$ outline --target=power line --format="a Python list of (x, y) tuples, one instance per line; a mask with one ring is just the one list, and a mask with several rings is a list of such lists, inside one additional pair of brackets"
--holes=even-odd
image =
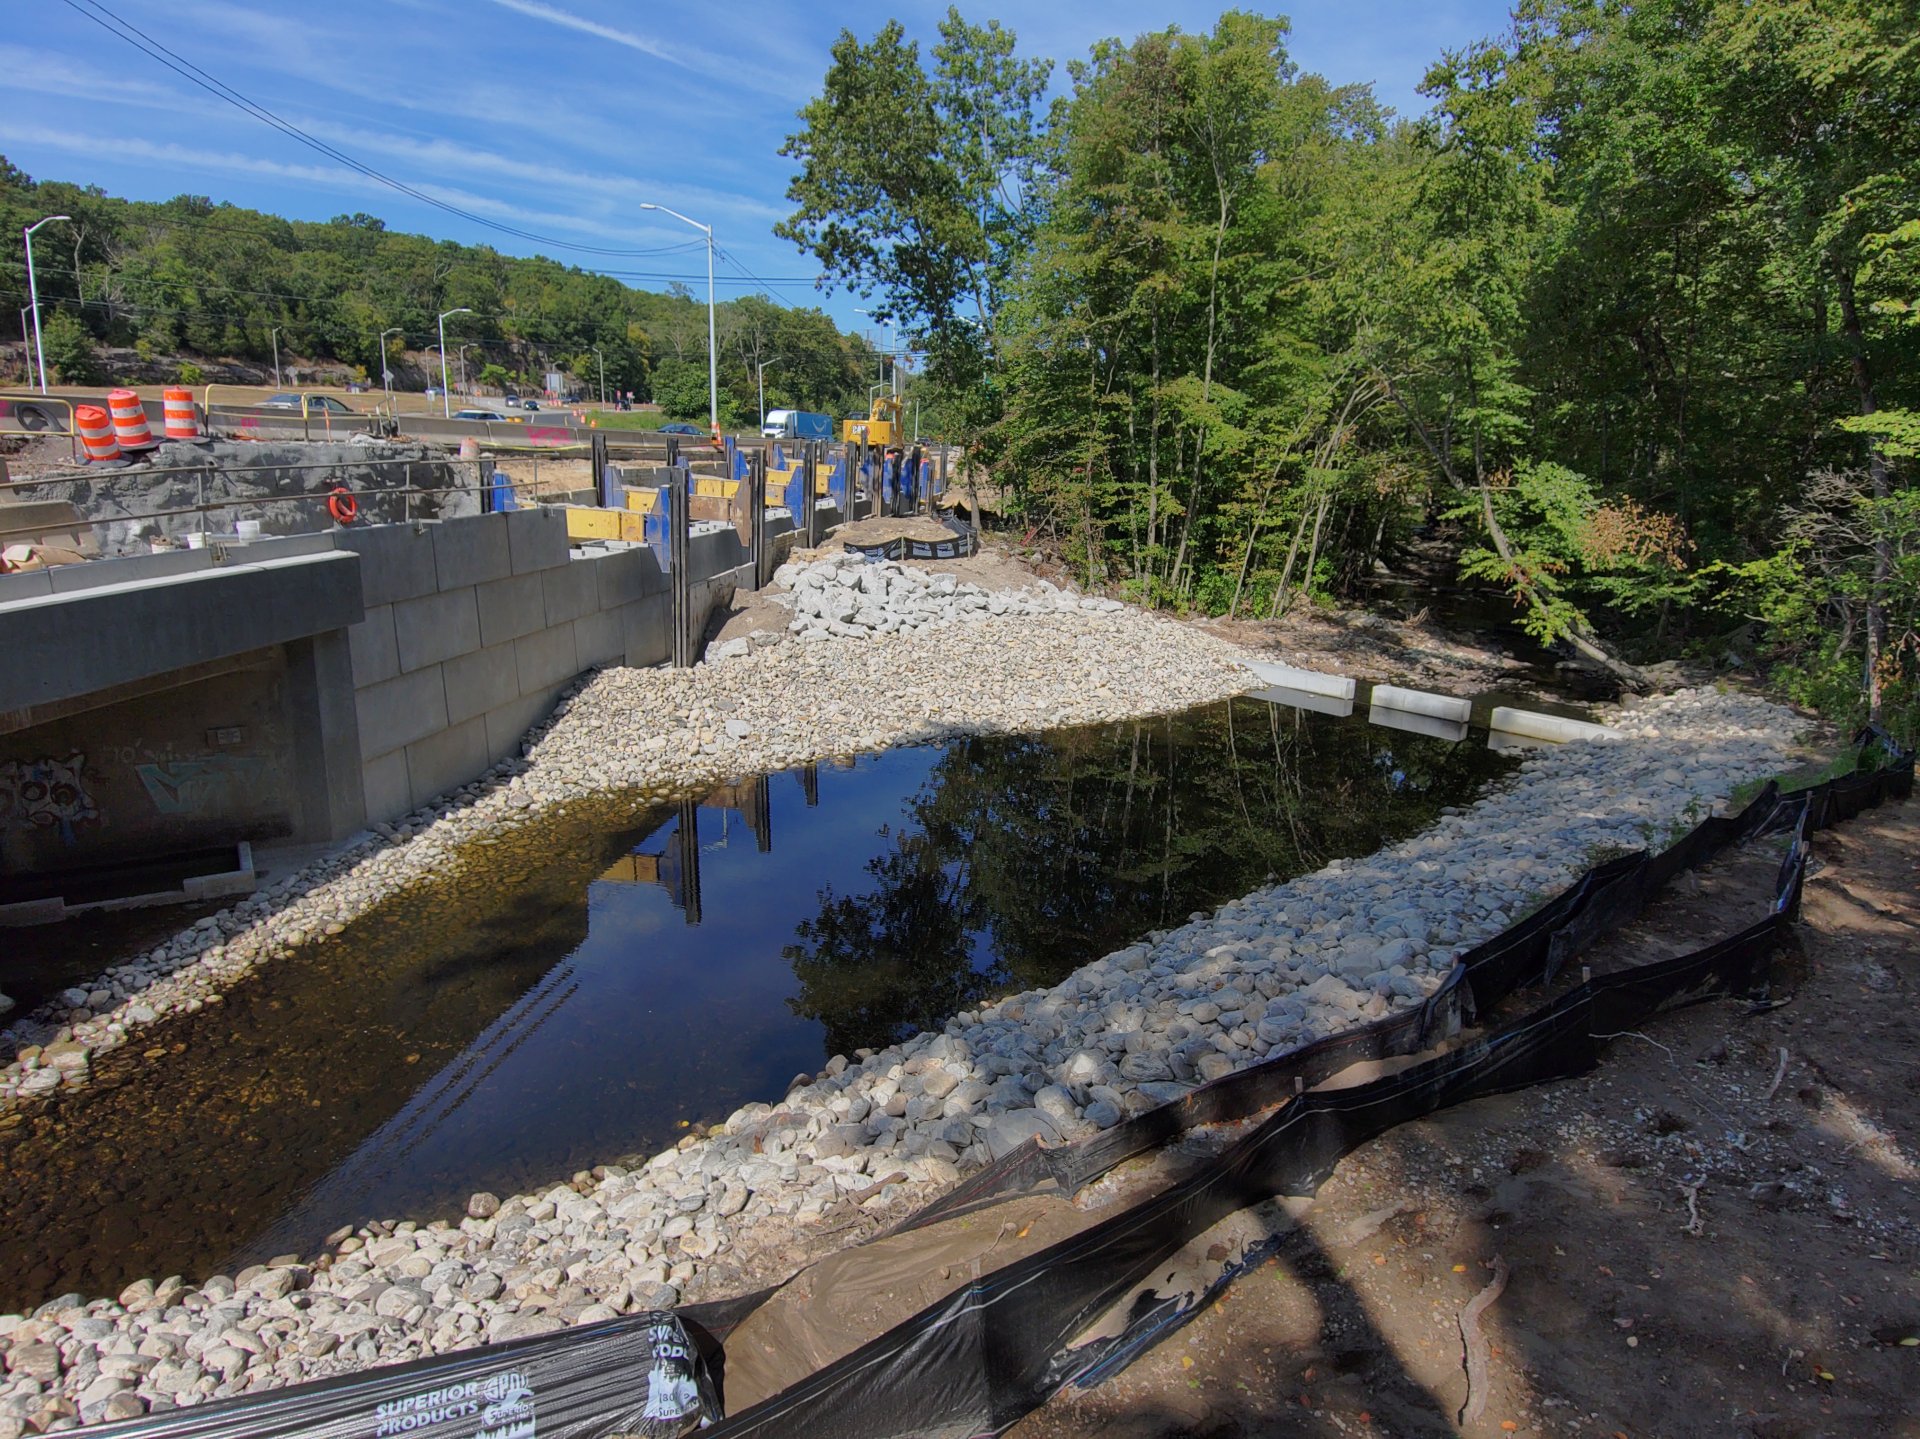
[(652, 251), (592, 246), (546, 236), (492, 220), (438, 198), (378, 170), (296, 126), (205, 71), (134, 26), (98, 0), (62, 0), (72, 10), (208, 93), (329, 159), (420, 202), (473, 223), (538, 244), (588, 254), (622, 258), (644, 256)]

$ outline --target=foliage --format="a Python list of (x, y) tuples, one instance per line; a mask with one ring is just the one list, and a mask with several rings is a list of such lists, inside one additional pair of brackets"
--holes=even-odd
[[(864, 45), (845, 35), (800, 137), (788, 232), (820, 258), (831, 282), (879, 290), (889, 313), (932, 334), (948, 323), (978, 264), (993, 297), (963, 411), (1012, 514), (1094, 582), (1156, 604), (1274, 615), (1305, 594), (1350, 595), (1439, 515), (1466, 527), (1463, 578), (1514, 593), (1533, 632), (1612, 665), (1605, 641), (1642, 651), (1688, 642), (1712, 651), (1736, 611), (1772, 613), (1762, 642), (1838, 711), (1906, 702), (1905, 513), (1920, 455), (1920, 6), (1903, 0), (1520, 0), (1507, 32), (1438, 57), (1423, 86), (1432, 109), (1409, 122), (1292, 64), (1285, 21), (1234, 11), (1199, 35), (1172, 28), (1095, 45), (1042, 123), (1012, 70), (991, 89), (1010, 138), (993, 152), (1013, 184), (953, 159), (944, 56), (925, 67), (897, 24)], [(1826, 555), (1808, 576), (1796, 518), (1806, 486), (1825, 472), (1860, 472), (1845, 565)], [(951, 12), (943, 31), (1012, 64), (1010, 38), (994, 29), (990, 48)], [(1825, 598), (1792, 613), (1800, 579)]]
[(50, 372), (61, 382), (71, 384), (99, 384), (104, 377), (96, 355), (92, 338), (78, 319), (63, 308), (43, 317), (41, 329), (41, 353)]
[[(362, 214), (302, 223), (190, 195), (157, 204), (117, 199), (96, 188), (31, 179), (0, 157), (0, 223), (15, 233), (42, 214), (66, 213), (71, 219), (35, 235), (36, 274), (45, 312), (69, 311), (96, 343), (131, 346), (145, 356), (178, 351), (270, 363), (277, 328), (283, 364), (326, 362), (351, 372), (381, 374), (377, 335), (398, 326), (390, 358), (401, 384), (438, 382), (438, 362), (411, 372), (405, 355), (437, 341), (437, 314), (461, 306), (474, 311), (447, 321), (448, 357), (467, 344), (469, 372), (495, 388), (533, 384), (552, 367), (568, 372), (583, 391), (598, 393), (603, 366), (607, 387), (648, 396), (654, 365), (667, 357), (696, 365), (705, 377), (708, 328), (707, 304), (678, 285), (659, 295), (543, 258), (511, 258), (491, 250), (391, 231), (379, 219)], [(756, 405), (755, 364), (776, 355), (781, 363), (765, 372), (786, 403), (836, 411), (860, 404), (874, 360), (863, 340), (842, 335), (820, 309), (784, 309), (757, 295), (719, 303), (714, 320), (724, 411), (744, 417)], [(0, 310), (9, 313), (27, 302), (24, 257), (0, 261)]]
[(904, 323), (928, 355), (928, 370), (963, 438), (973, 442), (993, 410), (987, 376), (1005, 290), (1034, 233), (1041, 147), (1040, 106), (1052, 66), (1015, 57), (1013, 35), (996, 22), (971, 26), (951, 7), (940, 23), (930, 71), (898, 21), (889, 21), (865, 44), (844, 29), (835, 43), (821, 93), (801, 111), (802, 126), (780, 151), (800, 162), (787, 194), (796, 211), (776, 229), (818, 260), (824, 280), (876, 298), (875, 317)]
[(197, 386), (204, 383), (204, 372), (200, 366), (191, 362), (181, 362), (177, 368), (177, 379), (180, 384), (188, 386)]
[(653, 380), (653, 397), (670, 418), (683, 419), (706, 416), (709, 409), (709, 386), (706, 366), (686, 359), (669, 357), (658, 363)]

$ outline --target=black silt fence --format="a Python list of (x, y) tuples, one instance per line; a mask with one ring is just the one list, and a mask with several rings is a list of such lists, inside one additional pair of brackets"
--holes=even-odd
[[(1196, 1300), (1166, 1300), (1135, 1316), (1120, 1335), (1075, 1349), (1069, 1343), (1184, 1245), (1236, 1211), (1278, 1195), (1311, 1196), (1345, 1154), (1401, 1123), (1459, 1103), (1577, 1076), (1597, 1066), (1606, 1042), (1662, 1011), (1716, 997), (1764, 993), (1773, 954), (1797, 913), (1812, 832), (1913, 790), (1914, 758), (1880, 733), (1861, 734), (1861, 756), (1880, 751), (1887, 763), (1784, 798), (1771, 785), (1737, 816), (1709, 819), (1660, 855), (1630, 854), (1598, 866), (1541, 909), (1463, 955), (1440, 990), (1419, 1007), (1237, 1072), (1076, 1145), (1045, 1150), (1031, 1141), (970, 1177), (892, 1231), (910, 1230), (1046, 1184), (1069, 1194), (1131, 1156), (1165, 1144), (1193, 1127), (1273, 1114), (1204, 1168), (1155, 1197), (964, 1287), (817, 1373), (702, 1433), (718, 1438), (854, 1439), (999, 1433), (1067, 1384), (1101, 1380), (1202, 1310), (1235, 1270)], [(533, 1425), (503, 1433), (465, 1412), (467, 1385), (528, 1388), (538, 1408), (538, 1435), (570, 1439), (681, 1432), (648, 1413), (663, 1383), (682, 1396), (705, 1378), (686, 1366), (680, 1338), (660, 1339), (659, 1316), (639, 1316), (107, 1426), (116, 1439), (341, 1439), (422, 1431), (432, 1439), (533, 1439)], [(1671, 877), (1753, 837), (1792, 830), (1769, 913), (1737, 933), (1684, 956), (1588, 979), (1510, 1023), (1441, 1055), (1366, 1084), (1323, 1092), (1313, 1087), (1356, 1062), (1416, 1055), (1490, 1014), (1524, 987), (1547, 984), (1600, 935), (1631, 920)], [(766, 1290), (675, 1311), (691, 1341), (716, 1361), (728, 1334), (775, 1291)], [(395, 1430), (423, 1408), (439, 1417)]]

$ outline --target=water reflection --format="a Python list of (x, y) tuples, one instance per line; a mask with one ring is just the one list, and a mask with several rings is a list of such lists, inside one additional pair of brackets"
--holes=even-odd
[(316, 1245), (332, 1229), (371, 1218), (453, 1214), (473, 1190), (521, 1191), (659, 1144), (750, 1099), (778, 1099), (788, 1079), (839, 1052), (884, 1044), (1007, 989), (1046, 984), (1114, 947), (1255, 887), (1418, 830), (1445, 805), (1466, 803), (1509, 762), (1487, 750), (1244, 699), (1150, 722), (1026, 736), (973, 738), (742, 782), (684, 802), (611, 795), (471, 849), (458, 864), (312, 951), (269, 967), (202, 1013), (145, 1035), (148, 1056), (107, 1056), (94, 1088), (0, 1135), (0, 1309), (71, 1289), (109, 1294), (137, 1274), (189, 1273)]

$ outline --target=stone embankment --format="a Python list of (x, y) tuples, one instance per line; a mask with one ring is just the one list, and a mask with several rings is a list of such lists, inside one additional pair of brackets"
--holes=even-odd
[(840, 554), (809, 564), (786, 564), (775, 572), (775, 582), (787, 588), (794, 617), (788, 629), (803, 642), (839, 637), (859, 638), (976, 623), (1000, 616), (1038, 616), (1079, 612), (1101, 614), (1121, 610), (1119, 601), (1068, 593), (1043, 580), (1035, 589), (992, 592), (956, 577), (890, 561), (870, 564), (854, 554)]
[[(777, 1105), (749, 1104), (709, 1132), (636, 1167), (606, 1166), (537, 1195), (475, 1198), (463, 1221), (369, 1226), (309, 1264), (292, 1257), (196, 1285), (140, 1280), (114, 1301), (53, 1300), (29, 1318), (0, 1318), (9, 1381), (0, 1408), (0, 1439), (13, 1439), (17, 1426), (60, 1427), (558, 1328), (701, 1293), (717, 1258), (736, 1274), (760, 1258), (764, 1273), (863, 1211), (895, 1211), (921, 1199), (1029, 1135), (1074, 1139), (1185, 1092), (1187, 1086), (1416, 1001), (1438, 983), (1457, 954), (1563, 886), (1599, 853), (1665, 840), (1741, 783), (1781, 768), (1795, 727), (1787, 712), (1749, 698), (1700, 690), (1651, 702), (1616, 717), (1622, 739), (1543, 750), (1528, 758), (1512, 779), (1476, 806), (1446, 814), (1431, 831), (1364, 860), (1329, 865), (1088, 964), (1052, 989), (1015, 995), (882, 1052), (839, 1057)], [(730, 718), (747, 726), (734, 745), (754, 739), (780, 764), (808, 741), (780, 734), (776, 703), (755, 708), (753, 696), (811, 682), (862, 740), (889, 729), (908, 738), (943, 723), (952, 695), (931, 686), (913, 691), (924, 713), (878, 717), (858, 706), (861, 689), (922, 662), (951, 675), (954, 635), (935, 652), (915, 644), (783, 645), (677, 680), (658, 671), (601, 676), (535, 751), (535, 762), (495, 799), (474, 807), (542, 803), (565, 792), (568, 763), (589, 761), (627, 783), (658, 772), (643, 703), (675, 717), (673, 752), (725, 756)], [(983, 703), (983, 722), (1006, 727), (1059, 722), (1093, 700), (1066, 700), (1058, 674), (1096, 693), (1096, 666), (1109, 690), (1135, 697), (1136, 664), (1174, 666), (1160, 675), (1177, 688), (1229, 683), (1211, 649), (1195, 652), (1188, 635), (1146, 627), (1124, 631), (1145, 652), (1123, 662), (1113, 652), (1115, 619), (1079, 615), (961, 627), (969, 683), (985, 686), (996, 665), (1014, 674), (967, 703)], [(1055, 669), (1038, 710), (1022, 708), (1021, 689)]]
[(1128, 609), (1035, 612), (1014, 592), (991, 597), (988, 618), (935, 633), (901, 634), (864, 645), (781, 643), (686, 669), (606, 670), (584, 682), (515, 761), (281, 883), (277, 883), (82, 986), (13, 1026), (20, 1052), (0, 1074), (0, 1112), (17, 1100), (87, 1084), (94, 1055), (137, 1040), (140, 1031), (174, 1014), (196, 1011), (257, 966), (338, 932), (378, 902), (449, 863), (462, 846), (584, 795), (619, 789), (672, 793), (709, 787), (749, 774), (968, 732), (1009, 732), (1120, 720), (1213, 701), (1253, 685), (1234, 648), (1163, 618)]

